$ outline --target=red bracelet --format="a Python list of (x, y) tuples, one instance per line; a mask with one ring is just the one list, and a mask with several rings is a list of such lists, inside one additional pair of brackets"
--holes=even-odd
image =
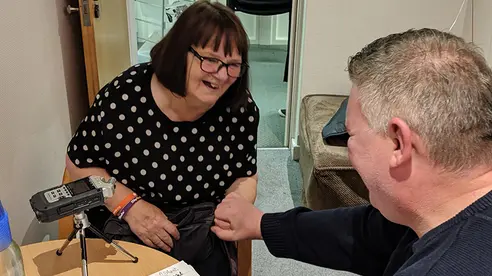
[(121, 211), (118, 217), (118, 219), (120, 219), (121, 220), (129, 210), (133, 207), (135, 203), (139, 201), (141, 198), (142, 197), (138, 196), (134, 198), (121, 210)]

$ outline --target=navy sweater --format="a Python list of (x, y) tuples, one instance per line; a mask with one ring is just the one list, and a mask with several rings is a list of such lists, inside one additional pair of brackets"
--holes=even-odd
[(383, 217), (379, 211), (371, 206), (363, 206), (315, 211), (301, 207), (282, 213), (264, 214), (261, 223), (261, 229), (264, 240), (270, 252), (277, 257), (289, 258), (324, 267), (352, 272), (363, 275), (414, 275), (425, 276), (444, 275), (448, 276), (459, 275), (492, 275), (492, 191), (449, 220), (428, 232), (420, 240), (410, 228), (392, 223)]

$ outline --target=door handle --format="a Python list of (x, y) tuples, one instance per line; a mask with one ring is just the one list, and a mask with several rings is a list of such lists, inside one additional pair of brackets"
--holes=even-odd
[(67, 14), (77, 13), (79, 12), (79, 8), (72, 7), (71, 5), (67, 5), (66, 10)]

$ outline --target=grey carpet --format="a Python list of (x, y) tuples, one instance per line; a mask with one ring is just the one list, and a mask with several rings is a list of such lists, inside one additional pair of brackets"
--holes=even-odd
[[(259, 176), (258, 191), (256, 206), (264, 212), (279, 212), (288, 210), (296, 206), (301, 206), (301, 187), (302, 183), (299, 164), (291, 159), (289, 149), (258, 149), (258, 172)], [(263, 241), (253, 241), (253, 276), (274, 276), (278, 275), (285, 276), (291, 276), (306, 275), (315, 276), (319, 275), (330, 276), (347, 276), (355, 274), (322, 268), (306, 264), (293, 260), (276, 258), (270, 254), (266, 246)]]
[(285, 128), (285, 119), (278, 115), (278, 109), (285, 108), (287, 93), (287, 83), (283, 82), (284, 68), (284, 62), (266, 61), (266, 57), (261, 56), (250, 62), (251, 90), (254, 99), (260, 110), (260, 122), (258, 132), (258, 148), (276, 148), (283, 147)]

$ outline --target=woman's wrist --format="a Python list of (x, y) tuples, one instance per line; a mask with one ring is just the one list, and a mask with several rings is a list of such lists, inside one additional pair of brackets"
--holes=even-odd
[(106, 208), (111, 212), (112, 212), (117, 208), (121, 201), (125, 199), (125, 197), (126, 197), (133, 194), (134, 192), (130, 189), (128, 188), (124, 185), (118, 182), (116, 182), (116, 188), (112, 197), (106, 199), (105, 204)]
[(122, 220), (128, 212), (141, 198), (140, 196), (137, 196), (131, 200), (123, 209), (118, 216), (119, 219)]
[(236, 193), (244, 198), (250, 202), (254, 204), (255, 200), (256, 200), (257, 190), (257, 177), (256, 175), (254, 176), (241, 178), (236, 180), (226, 192), (226, 195), (232, 192)]
[(123, 209), (124, 208), (135, 198), (137, 197), (137, 194), (135, 193), (130, 193), (122, 200), (118, 203), (117, 207), (115, 207), (112, 211), (113, 215), (115, 216), (119, 216), (119, 215)]
[(126, 213), (122, 219), (123, 220), (130, 224), (135, 218), (140, 218), (141, 220), (142, 216), (140, 215), (139, 214), (139, 210), (143, 204), (144, 206), (146, 202), (142, 199), (141, 199), (134, 203), (132, 207)]
[(112, 212), (114, 216), (118, 217), (119, 220), (123, 219), (128, 212), (128, 211), (142, 198), (135, 193), (131, 194), (127, 195), (117, 206)]

